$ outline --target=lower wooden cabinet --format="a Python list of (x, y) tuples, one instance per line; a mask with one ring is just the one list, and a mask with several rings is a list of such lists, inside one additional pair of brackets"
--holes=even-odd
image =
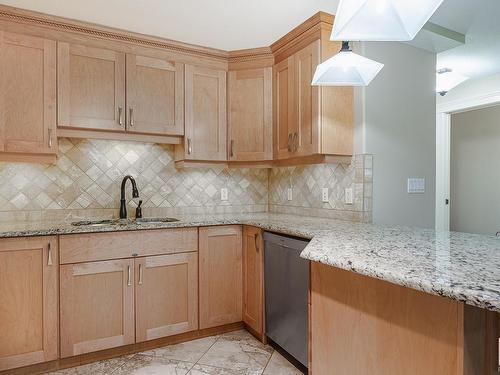
[(198, 329), (198, 254), (193, 252), (170, 255), (154, 256), (136, 259), (135, 265), (136, 281), (136, 342), (140, 342), (190, 331)]
[(34, 237), (26, 238), (0, 239), (0, 371), (58, 359), (58, 250), (56, 237)]
[(134, 343), (135, 339), (134, 316), (134, 260), (130, 259), (116, 260), (62, 265), (60, 275), (61, 335), (61, 354), (62, 358)]
[(258, 228), (244, 225), (243, 230), (243, 321), (253, 330), (255, 334), (262, 336), (264, 332), (263, 327), (264, 298), (263, 279), (263, 247), (262, 230)]
[(242, 227), (238, 225), (225, 226), (203, 227), (199, 228), (199, 277), (200, 329), (208, 328), (241, 321), (242, 317)]

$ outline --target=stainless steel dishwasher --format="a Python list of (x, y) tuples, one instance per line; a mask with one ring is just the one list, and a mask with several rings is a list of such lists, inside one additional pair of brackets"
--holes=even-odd
[(264, 255), (265, 287), (265, 310), (266, 323), (265, 332), (268, 338), (279, 346), (304, 366), (308, 368), (308, 301), (309, 279), (309, 261), (301, 258), (300, 254), (309, 242), (293, 238), (265, 232), (264, 237), (265, 251)]

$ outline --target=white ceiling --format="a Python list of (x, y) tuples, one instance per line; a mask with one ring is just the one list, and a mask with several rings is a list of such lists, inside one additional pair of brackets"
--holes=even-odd
[[(171, 39), (226, 50), (233, 50), (266, 46), (272, 43), (319, 10), (335, 14), (338, 0), (159, 0), (14, 0), (0, 0), (0, 3), (47, 13)], [(445, 0), (430, 21), (434, 23), (466, 35), (466, 44), (438, 54), (438, 67), (449, 67), (471, 77), (482, 77), (500, 72), (500, 0)]]

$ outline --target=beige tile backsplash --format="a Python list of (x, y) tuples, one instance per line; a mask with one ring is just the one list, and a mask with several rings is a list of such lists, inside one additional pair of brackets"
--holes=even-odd
[[(344, 218), (351, 220), (369, 220), (371, 216), (371, 156), (363, 155), (357, 156), (349, 167), (337, 164), (268, 169), (234, 169), (198, 168), (176, 169), (173, 160), (173, 146), (119, 141), (71, 139), (63, 138), (59, 140), (59, 157), (55, 165), (11, 163), (0, 163), (0, 221), (52, 219), (57, 220), (80, 217), (117, 217), (120, 195), (120, 184), (123, 176), (130, 174), (136, 179), (143, 204), (145, 215), (168, 215), (196, 213), (260, 212), (271, 211)], [(343, 191), (348, 185), (354, 188), (355, 205), (343, 205)], [(330, 187), (330, 204), (321, 203), (320, 195), (321, 187)], [(126, 193), (129, 200), (129, 215), (133, 217), (133, 210), (137, 200), (131, 200), (131, 189), (128, 185)], [(291, 179), (294, 191), (294, 199), (291, 203), (286, 200), (286, 192)], [(220, 201), (220, 191), (221, 187), (228, 187), (228, 201)]]

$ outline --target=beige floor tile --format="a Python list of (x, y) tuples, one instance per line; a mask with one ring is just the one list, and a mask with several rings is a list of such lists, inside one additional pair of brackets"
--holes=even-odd
[(125, 363), (127, 359), (133, 356), (123, 356), (119, 357), (110, 359), (96, 362), (80, 366), (57, 371), (55, 372), (47, 373), (47, 375), (107, 375), (111, 373)]
[(209, 366), (205, 365), (201, 365), (197, 364), (190, 371), (187, 375), (261, 375), (261, 371), (233, 370), (226, 369)]
[(244, 374), (249, 373), (258, 373), (263, 371), (273, 351), (271, 347), (264, 345), (254, 338), (250, 334), (245, 331), (239, 331), (222, 335), (217, 341), (204, 355), (197, 364), (217, 367), (237, 371)]
[(155, 349), (140, 353), (143, 354), (158, 357), (196, 363), (217, 340), (217, 336), (213, 336), (211, 337), (203, 338), (187, 342)]
[(125, 362), (119, 369), (112, 372), (112, 375), (186, 375), (191, 368), (193, 367), (194, 363), (180, 361), (138, 354)]
[(294, 366), (285, 358), (280, 354), (276, 350), (272, 355), (270, 360), (263, 374), (266, 375), (302, 375), (302, 372), (300, 371)]

